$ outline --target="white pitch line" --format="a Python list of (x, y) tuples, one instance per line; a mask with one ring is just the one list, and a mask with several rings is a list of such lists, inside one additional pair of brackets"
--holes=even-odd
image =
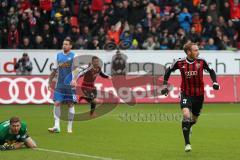
[(47, 152), (58, 153), (68, 155), (79, 157), (85, 157), (94, 159), (103, 160), (117, 160), (115, 159), (104, 157), (96, 156), (84, 154), (69, 152), (63, 151), (53, 150), (41, 148), (36, 148), (33, 150), (43, 151)]

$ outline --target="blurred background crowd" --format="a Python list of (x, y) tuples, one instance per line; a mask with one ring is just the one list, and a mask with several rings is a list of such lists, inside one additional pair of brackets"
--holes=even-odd
[(240, 4), (238, 0), (67, 0), (0, 0), (0, 48), (5, 49), (60, 49), (63, 40), (68, 36), (73, 40), (73, 49), (104, 49), (105, 44), (112, 42), (118, 44), (124, 42), (129, 43), (129, 49), (148, 49), (153, 50), (180, 49), (186, 41), (198, 42), (200, 49), (211, 50), (235, 50), (240, 49)]

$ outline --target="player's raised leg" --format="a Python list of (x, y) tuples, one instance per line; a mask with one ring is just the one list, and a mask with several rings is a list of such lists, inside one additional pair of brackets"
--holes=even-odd
[(95, 117), (96, 115), (95, 111), (96, 107), (96, 102), (94, 98), (92, 101), (91, 99), (90, 105), (91, 107), (90, 112), (90, 116)]

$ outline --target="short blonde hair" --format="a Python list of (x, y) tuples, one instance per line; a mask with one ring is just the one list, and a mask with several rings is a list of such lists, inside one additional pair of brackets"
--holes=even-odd
[(10, 119), (10, 124), (17, 123), (17, 122), (21, 122), (20, 118), (16, 116), (12, 117)]
[(190, 43), (186, 43), (183, 47), (184, 52), (187, 54), (188, 53), (186, 52), (191, 50), (193, 45), (197, 45), (197, 43), (189, 42)]

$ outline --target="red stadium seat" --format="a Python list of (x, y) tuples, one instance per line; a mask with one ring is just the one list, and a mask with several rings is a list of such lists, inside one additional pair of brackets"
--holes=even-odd
[(78, 28), (79, 25), (77, 17), (74, 16), (70, 18), (70, 22), (71, 26), (77, 26)]

